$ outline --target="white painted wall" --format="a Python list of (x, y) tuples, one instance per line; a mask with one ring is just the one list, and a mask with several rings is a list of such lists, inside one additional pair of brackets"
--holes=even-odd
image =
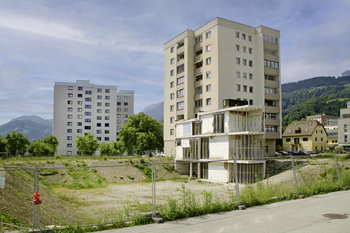
[(223, 163), (217, 162), (219, 163), (209, 163), (208, 168), (208, 179), (212, 181), (223, 182), (228, 182), (228, 169), (226, 170)]
[(202, 123), (202, 134), (208, 134), (213, 133), (213, 115), (211, 114), (207, 114), (209, 115), (202, 115), (200, 116)]
[(228, 159), (229, 153), (229, 137), (227, 136), (218, 136), (216, 137), (210, 138), (209, 145), (209, 151), (210, 159)]

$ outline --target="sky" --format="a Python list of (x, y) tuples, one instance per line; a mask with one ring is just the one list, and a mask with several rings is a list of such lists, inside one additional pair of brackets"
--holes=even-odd
[(135, 113), (139, 112), (149, 105), (163, 101), (163, 84), (164, 44), (187, 29), (196, 29), (217, 17), (224, 18), (254, 27), (263, 25), (280, 31), (281, 74), (282, 84), (319, 76), (340, 76), (345, 71), (350, 69), (350, 0), (219, 0), (213, 1), (203, 0), (46, 0), (0, 0), (0, 126), (14, 118), (24, 115), (36, 115), (46, 119), (53, 119), (53, 88), (55, 82), (76, 82), (76, 80), (89, 80), (92, 84), (117, 86), (118, 90), (135, 90)]

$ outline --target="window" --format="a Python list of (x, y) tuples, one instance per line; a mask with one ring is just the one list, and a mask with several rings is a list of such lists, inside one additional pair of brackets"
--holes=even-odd
[(174, 123), (174, 117), (170, 117), (170, 123)]
[(82, 119), (82, 115), (77, 115), (77, 119)]
[(97, 102), (97, 106), (102, 106), (102, 102)]
[(117, 118), (120, 118), (121, 116), (121, 114), (117, 114)]
[(174, 51), (174, 47), (171, 47), (170, 50), (171, 53), (175, 52)]
[(67, 133), (72, 133), (72, 129), (67, 129)]
[(286, 138), (286, 142), (290, 142), (292, 140), (290, 138)]
[(101, 93), (102, 91), (102, 89), (97, 89), (97, 92)]
[(211, 45), (207, 45), (206, 48), (207, 53), (208, 52), (211, 51)]
[(72, 136), (67, 136), (67, 140), (72, 140)]
[(128, 118), (128, 114), (124, 114), (124, 118)]
[(246, 53), (246, 47), (244, 45), (243, 50), (243, 52)]
[(174, 135), (174, 129), (170, 129), (170, 135)]
[(239, 38), (240, 37), (240, 33), (238, 32), (236, 32), (236, 38)]
[(128, 102), (124, 102), (124, 106), (128, 106)]
[(109, 123), (105, 123), (105, 127), (109, 127)]
[(207, 98), (206, 101), (206, 105), (211, 105), (211, 98)]
[(170, 88), (173, 88), (174, 86), (174, 81), (170, 82)]
[(101, 123), (97, 123), (96, 125), (97, 127), (101, 127)]
[(77, 122), (77, 126), (82, 126), (82, 122)]
[(69, 119), (72, 119), (73, 117), (73, 116), (69, 114), (70, 115), (67, 115), (68, 120)]
[(105, 89), (105, 93), (110, 93), (110, 89)]
[(92, 99), (90, 98), (85, 98), (85, 101), (90, 102), (91, 102)]
[(278, 39), (270, 36), (264, 35), (263, 36), (263, 40), (266, 41), (273, 43), (279, 44), (278, 43)]
[(105, 116), (105, 120), (110, 120), (110, 117), (109, 116)]
[(124, 123), (127, 123), (128, 121), (129, 120), (124, 120)]
[(170, 76), (174, 76), (174, 70), (171, 70), (170, 72)]
[(243, 59), (243, 65), (246, 66), (247, 64), (247, 60), (245, 59)]
[(321, 141), (323, 141), (323, 137), (321, 137)]
[(252, 80), (253, 78), (253, 74), (250, 73), (249, 75), (249, 79)]
[(67, 145), (67, 148), (71, 148), (72, 146), (71, 142), (70, 144), (69, 142)]
[(91, 109), (91, 105), (85, 105), (85, 108), (90, 109)]
[(206, 38), (210, 38), (211, 36), (211, 31), (207, 32), (206, 33)]
[(83, 87), (78, 87), (78, 90), (81, 91), (83, 90)]
[(68, 93), (68, 97), (73, 97), (73, 93)]
[(252, 48), (249, 48), (249, 54), (252, 54)]
[(102, 120), (102, 116), (97, 116), (97, 120)]
[(195, 108), (200, 107), (202, 107), (202, 99), (198, 99), (200, 100), (196, 100), (195, 103)]
[(85, 128), (84, 126), (85, 130), (91, 130), (91, 126), (85, 126)]
[(97, 135), (98, 134), (101, 134), (101, 130), (96, 130)]
[(201, 42), (202, 42), (202, 36), (203, 35), (199, 36), (196, 38), (195, 39), (195, 44), (197, 44)]
[(91, 95), (92, 93), (92, 91), (85, 91), (85, 94)]
[(73, 102), (72, 100), (68, 100), (67, 103), (68, 104), (70, 105), (74, 103)]
[(67, 122), (67, 126), (72, 126), (72, 122)]
[(202, 94), (202, 86), (199, 86), (195, 88), (195, 95)]
[(85, 112), (85, 116), (90, 116), (91, 114), (91, 112)]
[(67, 110), (68, 112), (72, 112), (73, 110), (73, 108), (72, 107), (68, 107)]
[(174, 99), (174, 93), (171, 93), (170, 95), (170, 99)]
[(249, 105), (253, 105), (253, 100), (251, 98), (249, 101)]
[(97, 113), (102, 113), (102, 109), (97, 109)]
[(82, 105), (83, 102), (81, 101), (77, 101), (78, 106), (79, 105)]
[(211, 63), (211, 58), (207, 58), (206, 61), (206, 65), (212, 64)]
[(177, 91), (177, 98), (185, 96), (184, 95), (184, 89), (181, 89)]
[(95, 138), (99, 141), (101, 141), (101, 137), (97, 137)]
[(249, 66), (252, 67), (253, 67), (253, 61), (249, 60)]
[(236, 58), (236, 64), (238, 64), (239, 66), (240, 62), (240, 58)]
[(110, 105), (110, 103), (105, 103), (105, 107), (109, 107)]
[(243, 85), (243, 92), (247, 92), (247, 86), (245, 85)]
[(128, 108), (124, 108), (124, 112), (128, 112)]
[(315, 141), (317, 141), (317, 137), (315, 137)]
[(207, 85), (206, 86), (206, 91), (209, 92), (211, 91), (211, 84)]
[(248, 41), (252, 41), (252, 36), (250, 35), (248, 35)]
[(308, 140), (307, 136), (306, 138), (303, 138), (303, 141), (308, 141)]
[(109, 137), (105, 137), (104, 139), (105, 141), (109, 141)]
[(272, 61), (268, 60), (264, 60), (264, 66), (265, 66), (278, 69), (279, 67), (279, 63), (277, 62)]
[(213, 116), (213, 133), (224, 133), (224, 113), (222, 112), (218, 113), (214, 113)]
[[(185, 82), (185, 77), (183, 76), (177, 79), (177, 85), (179, 85)], [(171, 83), (170, 86), (171, 88)]]
[(243, 78), (246, 79), (247, 79), (247, 73), (243, 73)]
[(121, 102), (117, 102), (117, 105), (121, 105)]
[(105, 109), (105, 113), (110, 113), (110, 110), (109, 109)]
[(237, 71), (236, 73), (236, 77), (239, 78), (240, 78), (241, 74), (241, 72)]
[(127, 100), (128, 98), (128, 96), (124, 96), (124, 100)]
[(246, 39), (246, 34), (243, 34), (242, 32), (242, 39), (246, 40), (244, 39)]
[(174, 111), (174, 105), (171, 105), (170, 107), (170, 111)]
[(117, 120), (117, 124), (120, 124), (121, 122), (121, 120)]
[(108, 100), (110, 99), (110, 96), (105, 96), (105, 99)]
[(102, 99), (102, 96), (101, 95), (97, 95), (97, 99)]
[(236, 89), (237, 91), (241, 91), (241, 85), (239, 84), (237, 84)]
[(236, 51), (240, 51), (240, 45), (236, 45)]
[(82, 129), (77, 129), (77, 133), (82, 133)]
[(174, 58), (171, 58), (170, 60), (170, 64), (174, 64)]
[[(177, 105), (177, 110), (181, 110), (184, 109), (184, 102), (178, 102)], [(170, 106), (173, 107), (173, 106), (174, 105)], [(172, 110), (171, 109), (171, 111), (172, 111)]]
[(207, 71), (206, 74), (206, 78), (211, 78), (211, 71)]
[(109, 130), (105, 130), (105, 134), (109, 134)]
[(249, 88), (249, 92), (252, 93), (253, 93), (253, 86), (250, 86)]
[(68, 90), (73, 90), (73, 86), (68, 86)]

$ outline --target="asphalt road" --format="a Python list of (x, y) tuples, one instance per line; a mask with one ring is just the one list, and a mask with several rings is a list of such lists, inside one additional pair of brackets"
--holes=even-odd
[[(152, 224), (121, 229), (109, 230), (103, 231), (103, 233), (121, 233), (125, 232), (130, 233), (143, 232), (178, 233), (185, 233), (189, 232), (193, 233), (234, 232), (254, 233), (269, 232), (310, 233), (314, 232), (321, 233), (350, 233), (350, 227), (350, 211), (350, 190), (348, 191), (342, 191), (295, 200), (276, 203), (254, 207), (243, 210), (237, 210), (223, 213), (213, 214), (158, 224)], [(347, 217), (344, 219), (340, 219), (328, 218), (322, 215), (326, 214), (338, 214), (330, 217)]]

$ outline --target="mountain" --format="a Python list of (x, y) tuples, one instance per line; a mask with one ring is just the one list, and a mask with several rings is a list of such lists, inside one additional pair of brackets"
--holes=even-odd
[(44, 137), (52, 135), (52, 129), (53, 121), (51, 120), (46, 120), (38, 116), (37, 116), (31, 115), (33, 116), (23, 116), (16, 118), (13, 119), (9, 122), (0, 126), (0, 134), (5, 137), (6, 133), (10, 133), (14, 130), (21, 133), (25, 136), (27, 136), (30, 141), (32, 141), (36, 139), (43, 139)]
[(164, 101), (163, 101), (156, 104), (152, 104), (148, 106), (141, 111), (155, 119), (161, 122), (163, 122), (164, 114)]

